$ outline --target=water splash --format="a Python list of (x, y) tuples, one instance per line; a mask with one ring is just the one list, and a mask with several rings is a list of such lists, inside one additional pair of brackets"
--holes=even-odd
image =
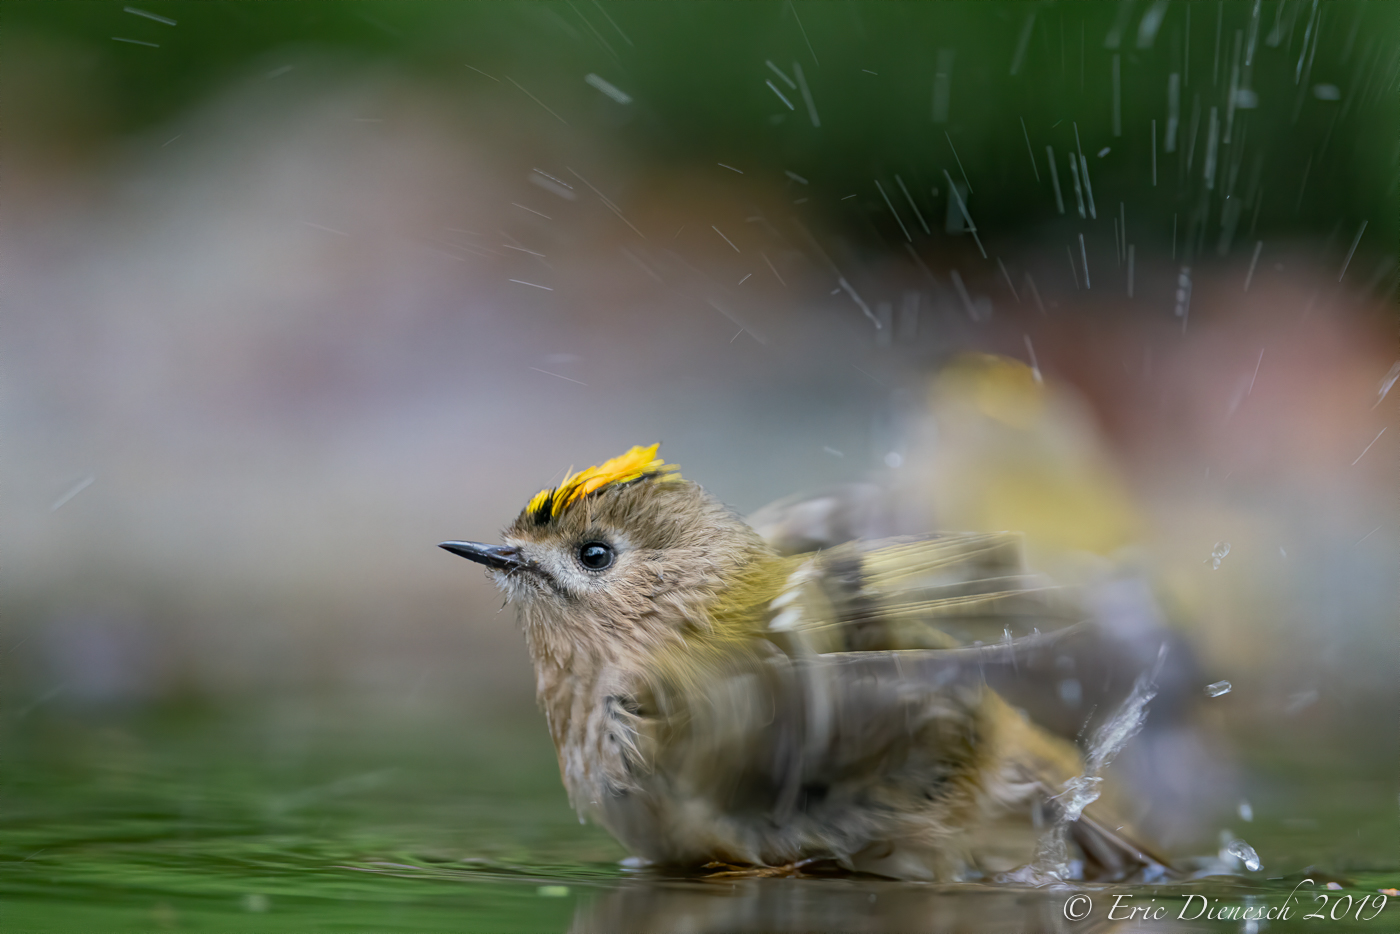
[(1166, 645), (1162, 644), (1153, 667), (1138, 676), (1130, 693), (1113, 714), (1099, 726), (1089, 745), (1084, 773), (1065, 782), (1062, 791), (1052, 799), (1060, 803), (1060, 812), (1038, 841), (1036, 857), (1031, 869), (1036, 874), (1061, 881), (1075, 878), (1073, 863), (1069, 858), (1067, 842), (1068, 825), (1080, 819), (1085, 809), (1101, 796), (1103, 779), (1098, 775), (1142, 728), (1146, 718), (1148, 704), (1157, 694), (1156, 679), (1160, 673), (1166, 654)]
[(1078, 820), (1087, 806), (1098, 800), (1101, 795), (1102, 776), (1078, 776), (1066, 782), (1064, 791), (1056, 798), (1062, 802), (1064, 822), (1073, 822)]
[(1112, 760), (1141, 729), (1146, 719), (1148, 703), (1157, 695), (1156, 679), (1166, 654), (1166, 647), (1164, 643), (1152, 669), (1139, 675), (1131, 692), (1113, 715), (1100, 726), (1090, 746), (1088, 757), (1089, 775), (1096, 774), (1108, 765)]

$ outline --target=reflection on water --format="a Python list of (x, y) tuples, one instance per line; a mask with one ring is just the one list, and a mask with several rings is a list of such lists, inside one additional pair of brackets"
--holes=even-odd
[[(649, 932), (665, 930), (697, 932), (827, 931), (971, 932), (1036, 930), (1049, 932), (1069, 929), (1061, 910), (1068, 893), (996, 890), (982, 886), (954, 888), (871, 881), (762, 879), (723, 884), (673, 882), (627, 883), (581, 907), (574, 917), (571, 932)], [(1103, 924), (1076, 929), (1102, 930)]]
[(1357, 930), (1386, 921), (1392, 898), (1375, 891), (1358, 891), (1348, 899), (1343, 886), (1331, 891), (1325, 881), (1283, 880), (1264, 886), (1218, 876), (1203, 884), (1156, 888), (1112, 887), (1059, 887), (1015, 890), (977, 885), (943, 886), (861, 880), (750, 880), (730, 884), (672, 881), (626, 882), (580, 906), (570, 930), (574, 932), (763, 932), (767, 931), (934, 932), (1105, 932), (1296, 929), (1319, 922)]
[[(1338, 914), (1327, 930), (1378, 931), (1394, 909), (1371, 900), (1356, 918), (1359, 902), (1400, 883), (1393, 859), (1393, 829), (1373, 819), (1394, 800), (1381, 749), (1374, 765), (1341, 783), (1327, 770), (1325, 745), (1299, 750), (1284, 737), (1246, 751), (1253, 806), (1245, 836), (1264, 862), (1264, 871), (1158, 887), (1086, 886), (1045, 889), (901, 883), (867, 877), (795, 878), (679, 878), (621, 867), (622, 851), (598, 828), (579, 825), (564, 798), (543, 724), (529, 717), (445, 721), (421, 710), (366, 712), (343, 703), (280, 707), (276, 715), (206, 710), (113, 718), (55, 701), (0, 724), (0, 927), (7, 931), (562, 931), (593, 932), (1249, 930), (1238, 913), (1225, 922), (1208, 920), (1206, 911), (1280, 908), (1304, 877), (1289, 921), (1272, 921), (1269, 930), (1313, 929), (1300, 915), (1320, 908)], [(1133, 907), (1164, 910), (1150, 921), (1127, 917)]]

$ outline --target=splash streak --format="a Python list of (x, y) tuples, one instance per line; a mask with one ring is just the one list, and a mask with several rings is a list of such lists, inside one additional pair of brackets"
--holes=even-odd
[(90, 475), (80, 481), (71, 488), (51, 504), (50, 508), (50, 512), (55, 512), (95, 482), (95, 475)]
[(1376, 437), (1366, 447), (1356, 459), (1352, 462), (1351, 466), (1355, 466), (1362, 458), (1380, 438), (1384, 433), (1387, 427), (1383, 427)]
[(552, 116), (553, 116), (566, 126), (569, 126), (568, 122), (543, 103), (540, 99), (536, 97), (508, 75), (506, 75), (507, 80), (520, 90)]
[(949, 133), (945, 130), (945, 136), (949, 143), (950, 148), (958, 165), (960, 172), (963, 176), (969, 193), (976, 193), (971, 185), (968, 176), (952, 141)]
[(1363, 220), (1350, 248), (1347, 255), (1338, 278), (1339, 283), (1342, 280), (1360, 241), (1369, 221)]
[(1055, 197), (1057, 212), (1061, 214), (1065, 213), (1064, 203), (1052, 146), (1046, 145), (1047, 160)]
[(1060, 803), (1060, 813), (1039, 843), (1037, 857), (1038, 869), (1052, 877), (1062, 880), (1070, 875), (1066, 842), (1068, 824), (1078, 820), (1086, 808), (1101, 796), (1102, 778), (1098, 775), (1142, 728), (1146, 720), (1148, 704), (1157, 694), (1156, 680), (1162, 668), (1167, 648), (1163, 643), (1153, 667), (1138, 676), (1131, 691), (1115, 712), (1100, 725), (1088, 747), (1085, 773), (1066, 782), (1061, 792), (1053, 798)]
[(886, 192), (880, 184), (878, 180), (875, 180), (875, 184), (905, 236), (907, 241), (912, 242), (912, 238), (907, 228), (899, 216)]
[(868, 306), (844, 277), (838, 277), (838, 286), (847, 293), (862, 311), (865, 317), (873, 323), (877, 329), (881, 329), (882, 325), (878, 318), (874, 315)]
[(953, 182), (946, 168), (943, 172), (949, 186), (950, 196), (954, 198), (964, 218), (978, 248), (983, 258), (987, 258), (987, 254), (978, 236), (977, 228), (970, 215), (963, 199)]
[(1081, 145), (1077, 123), (1073, 123), (1080, 170), (1082, 174), (1089, 215), (1091, 219), (1096, 219), (1096, 213), (1092, 190), (1087, 165)]
[(802, 97), (807, 108), (811, 122), (814, 128), (819, 128), (821, 124), (815, 105), (814, 100), (800, 64), (794, 61), (793, 67)]
[(1036, 162), (1033, 149), (1030, 142), (1028, 132), (1025, 123), (1024, 118), (1020, 118), (1024, 136), (1027, 144), (1028, 151), (1037, 183), (1041, 180), (1038, 172), (1038, 166)]
[(899, 185), (926, 234), (931, 233), (930, 229), (927, 224), (912, 197), (908, 189), (900, 176), (897, 173), (894, 178)]
[(770, 80), (765, 80), (765, 84), (770, 88), (787, 107), (791, 111), (795, 111), (795, 107)]

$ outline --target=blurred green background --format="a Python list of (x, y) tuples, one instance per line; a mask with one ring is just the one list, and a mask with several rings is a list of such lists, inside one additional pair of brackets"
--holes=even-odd
[[(645, 157), (703, 164), (732, 159), (754, 172), (798, 171), (833, 191), (861, 191), (864, 208), (871, 179), (901, 172), (920, 180), (919, 197), (954, 165), (947, 132), (969, 172), (985, 183), (975, 202), (985, 221), (1021, 226), (1046, 220), (1054, 206), (1047, 185), (1032, 174), (1020, 123), (1024, 119), (1038, 161), (1047, 143), (1066, 150), (1077, 123), (1086, 153), (1111, 145), (1117, 155), (1092, 167), (1102, 189), (1133, 189), (1136, 219), (1162, 220), (1195, 193), (1179, 181), (1178, 158), (1161, 150), (1157, 191), (1150, 191), (1152, 120), (1165, 147), (1170, 73), (1180, 74), (1181, 152), (1199, 100), (1198, 158), (1204, 159), (1209, 108), (1240, 122), (1237, 145), (1224, 149), (1218, 198), (1263, 195), (1256, 228), (1265, 234), (1315, 233), (1340, 219), (1370, 219), (1375, 240), (1390, 245), (1397, 235), (1395, 206), (1395, 89), (1400, 16), (1388, 3), (1231, 3), (803, 3), (643, 3), (437, 4), (402, 2), (146, 4), (140, 8), (179, 25), (131, 14), (124, 3), (15, 0), (4, 13), (18, 69), (52, 43), (72, 58), (10, 92), (32, 103), (81, 85), (88, 144), (164, 125), (262, 64), (314, 53), (369, 67), (388, 66), (470, 102), (487, 93), (515, 96), (523, 120), (548, 119), (502, 78), (549, 91), (549, 109), (583, 132), (603, 126)], [(871, 210), (868, 224), (852, 224), (848, 207), (833, 220), (851, 225), (851, 235), (897, 243), (898, 227), (882, 212)], [(770, 60), (792, 79), (794, 62), (804, 69), (821, 126), (813, 127), (800, 93), (764, 66)], [(596, 73), (632, 97), (635, 105), (623, 113), (581, 78)], [(946, 114), (934, 121), (938, 50), (950, 50)], [(765, 83), (771, 79), (796, 109), (789, 110)]]
[[(629, 877), (603, 831), (578, 825), (563, 797), (520, 636), (491, 585), (433, 546), (445, 538), (487, 539), (556, 474), (646, 442), (745, 513), (797, 490), (871, 479), (903, 490), (915, 526), (978, 522), (970, 488), (1007, 460), (929, 395), (930, 378), (961, 351), (995, 352), (1033, 363), (1072, 414), (1014, 456), (1107, 465), (1076, 482), (1128, 504), (1136, 539), (1109, 559), (1145, 566), (1210, 676), (1236, 686), (1200, 713), (1248, 803), (1184, 820), (1179, 854), (1213, 853), (1223, 829), (1249, 839), (1266, 863), (1256, 879), (1217, 881), (1222, 897), (1272, 899), (1309, 865), (1358, 896), (1396, 885), (1397, 557), (1395, 335), (1400, 227), (1400, 7), (1388, 2), (856, 3), (117, 3), (8, 1), (0, 7), (0, 373), (0, 862), (0, 923), (8, 930), (583, 930), (620, 929), (755, 930), (869, 924), (911, 929), (1022, 930), (1059, 906), (867, 883), (733, 890)], [(1079, 218), (1069, 154), (1085, 156), (1097, 216)], [(949, 198), (948, 179), (961, 185), (985, 258)], [(1208, 557), (1225, 540), (1234, 547), (1215, 572)]]

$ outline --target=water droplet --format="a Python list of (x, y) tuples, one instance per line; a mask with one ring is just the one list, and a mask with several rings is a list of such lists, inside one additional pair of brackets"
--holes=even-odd
[(1229, 542), (1221, 541), (1216, 543), (1209, 558), (1205, 559), (1204, 563), (1208, 563), (1212, 565), (1212, 570), (1218, 570), (1222, 561), (1231, 551), (1231, 546)]
[(1218, 697), (1229, 693), (1232, 689), (1232, 684), (1228, 681), (1222, 680), (1206, 686), (1205, 691), (1209, 697)]
[(1257, 871), (1261, 869), (1262, 865), (1255, 850), (1242, 840), (1234, 839), (1227, 845), (1226, 850), (1228, 854), (1241, 860), (1248, 871)]

